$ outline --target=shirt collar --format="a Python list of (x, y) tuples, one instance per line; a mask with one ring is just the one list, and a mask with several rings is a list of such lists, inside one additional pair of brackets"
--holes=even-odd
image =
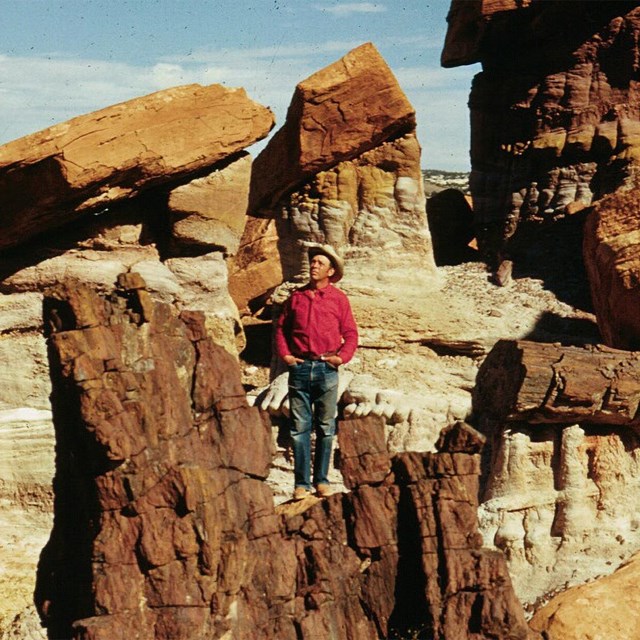
[(305, 285), (302, 290), (308, 297), (312, 297), (314, 294), (320, 296), (318, 297), (323, 297), (331, 292), (333, 288), (332, 284), (330, 282), (326, 287), (319, 289), (313, 289), (309, 284)]

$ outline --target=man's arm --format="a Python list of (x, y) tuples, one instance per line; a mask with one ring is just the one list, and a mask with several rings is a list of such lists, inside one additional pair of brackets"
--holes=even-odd
[(291, 312), (291, 297), (286, 302), (276, 324), (275, 337), (275, 345), (278, 356), (289, 366), (303, 361), (292, 355), (289, 346), (286, 336), (290, 332)]
[(342, 315), (340, 325), (341, 336), (344, 342), (336, 355), (327, 357), (326, 361), (335, 366), (339, 366), (341, 364), (345, 364), (351, 360), (356, 350), (358, 342), (358, 330), (348, 298), (347, 299), (346, 294), (342, 300)]

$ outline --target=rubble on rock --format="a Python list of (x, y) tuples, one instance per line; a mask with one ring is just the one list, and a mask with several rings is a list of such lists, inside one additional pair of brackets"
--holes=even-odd
[(381, 418), (343, 421), (339, 435), (346, 483), (352, 492), (276, 507), (265, 481), (271, 460), (271, 430), (257, 409), (247, 406), (236, 362), (207, 336), (202, 314), (176, 311), (166, 303), (154, 302), (139, 276), (124, 274), (115, 293), (103, 299), (83, 286), (52, 289), (46, 300), (46, 320), (49, 330), (57, 446), (54, 529), (39, 564), (36, 600), (51, 637), (112, 638), (123, 634), (172, 640), (230, 636), (237, 638), (378, 638), (415, 629), (436, 638), (528, 638), (528, 629), (500, 553), (482, 549), (475, 522), (482, 438), (466, 425), (456, 425), (441, 442), (445, 450), (436, 454), (408, 452), (389, 457)]

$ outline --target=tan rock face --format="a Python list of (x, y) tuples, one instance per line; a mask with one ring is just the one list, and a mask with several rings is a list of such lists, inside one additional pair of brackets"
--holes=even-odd
[(172, 233), (175, 243), (179, 246), (183, 245), (216, 248), (223, 250), (228, 255), (236, 254), (245, 227), (251, 171), (251, 157), (244, 152), (240, 157), (203, 178), (198, 178), (173, 190), (169, 196), (168, 206), (172, 220)]
[(634, 62), (638, 54), (637, 35), (640, 31), (640, 12), (634, 2), (606, 3), (550, 1), (519, 4), (515, 11), (511, 2), (453, 2), (443, 60), (450, 66), (481, 60), (483, 70), (473, 81), (469, 103), (471, 112), (471, 187), (479, 245), (487, 260), (494, 261), (500, 252), (517, 250), (517, 243), (507, 243), (525, 219), (552, 220), (609, 193), (634, 174), (640, 156), (638, 103), (635, 91)]
[(169, 640), (216, 637), (289, 639), (342, 637), (357, 640), (420, 629), (435, 638), (527, 638), (527, 628), (500, 553), (481, 549), (475, 518), (481, 438), (460, 424), (442, 440), (449, 449), (438, 454), (410, 453), (388, 457), (381, 419), (343, 421), (339, 432), (351, 493), (283, 505), (277, 511), (265, 482), (271, 457), (270, 427), (257, 410), (247, 406), (235, 361), (207, 337), (202, 314), (176, 311), (151, 299), (139, 276), (128, 274), (120, 279), (121, 289), (105, 299), (84, 288), (59, 288), (46, 299), (47, 321), (51, 328), (53, 404), (57, 428), (56, 519), (51, 539), (41, 559), (36, 600), (52, 637), (105, 638), (123, 634)]
[(229, 267), (229, 292), (240, 311), (245, 310), (250, 301), (271, 291), (283, 281), (282, 264), (279, 251), (279, 242), (276, 226), (276, 221), (271, 219), (260, 219), (248, 215), (237, 254), (228, 261)]
[(78, 218), (83, 212), (105, 209), (117, 201), (134, 196), (150, 186), (205, 169), (267, 135), (273, 124), (273, 115), (268, 109), (251, 101), (242, 89), (228, 89), (218, 85), (188, 85), (159, 92), (89, 114), (25, 137), (0, 147), (0, 195), (4, 203), (0, 224), (0, 249), (16, 245), (36, 234)]
[(599, 201), (587, 219), (584, 231), (584, 259), (589, 279), (594, 307), (604, 341), (609, 345), (623, 349), (640, 350), (640, 258), (640, 191), (636, 188), (631, 190), (621, 190)]
[(254, 215), (270, 215), (269, 211), (282, 196), (316, 173), (327, 169), (341, 161), (356, 157), (394, 136), (415, 129), (415, 113), (388, 66), (371, 43), (356, 48), (341, 59), (298, 84), (288, 111), (286, 122), (256, 159), (252, 178), (250, 208)]
[(629, 562), (625, 563), (610, 576), (603, 577), (592, 583), (573, 588), (555, 597), (535, 614), (530, 622), (530, 626), (549, 640), (577, 640), (590, 637), (597, 638), (616, 638), (616, 640), (631, 640), (640, 636), (640, 615), (635, 604), (640, 566), (640, 558), (636, 555)]

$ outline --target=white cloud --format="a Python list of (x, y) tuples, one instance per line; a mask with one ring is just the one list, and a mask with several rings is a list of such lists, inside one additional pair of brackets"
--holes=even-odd
[(320, 5), (316, 5), (315, 8), (321, 11), (329, 13), (338, 16), (344, 16), (356, 13), (378, 13), (386, 11), (386, 6), (380, 3), (364, 2), (356, 2), (352, 3), (342, 3), (334, 6)]

